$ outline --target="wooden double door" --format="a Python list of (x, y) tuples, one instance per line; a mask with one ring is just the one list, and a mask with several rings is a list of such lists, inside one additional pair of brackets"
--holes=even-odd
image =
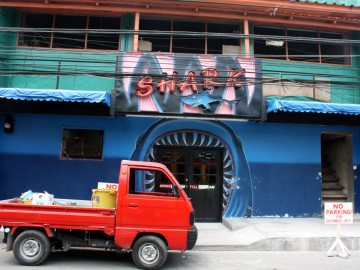
[(174, 175), (182, 186), (190, 199), (195, 210), (196, 222), (217, 222), (221, 221), (222, 213), (222, 168), (222, 149), (212, 148), (173, 147), (155, 147), (155, 153), (156, 161), (160, 162), (166, 165)]

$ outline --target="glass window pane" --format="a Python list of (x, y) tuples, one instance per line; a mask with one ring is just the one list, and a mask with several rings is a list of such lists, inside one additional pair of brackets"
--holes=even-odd
[(178, 32), (205, 32), (205, 22), (185, 21), (173, 21), (173, 31), (175, 32), (173, 35), (172, 52), (179, 53), (188, 53), (205, 54), (205, 37), (199, 37), (195, 34), (192, 36), (185, 36)]
[(72, 129), (64, 129), (63, 132), (62, 146), (62, 150), (61, 157), (64, 159), (102, 159), (103, 145), (103, 138), (104, 130), (94, 130)]
[[(139, 34), (139, 42), (149, 42), (146, 44), (151, 44), (149, 51), (158, 52), (170, 52), (170, 34), (166, 35), (159, 35)], [(163, 31), (170, 32), (171, 30), (171, 21), (169, 20), (149, 19), (145, 18), (140, 20), (139, 30), (147, 30), (157, 32), (165, 32)], [(145, 48), (139, 48), (139, 50), (148, 50)]]
[(313, 31), (295, 30), (291, 29), (287, 31), (287, 35), (291, 37), (303, 37), (305, 41), (288, 41), (288, 56), (289, 60), (303, 61), (314, 62), (320, 62), (319, 53), (319, 44), (316, 42), (306, 41), (306, 38), (318, 38), (318, 33)]
[[(91, 32), (88, 34), (87, 45), (87, 49), (92, 49), (117, 50), (119, 47), (119, 43), (120, 33), (109, 34), (111, 33)], [(120, 30), (121, 23), (121, 19), (118, 17), (100, 17), (91, 16), (89, 19), (89, 24), (88, 29), (95, 29), (116, 30)]]
[(350, 52), (350, 48), (349, 44), (345, 44), (340, 40), (344, 39), (348, 39), (348, 36), (346, 34), (334, 33), (330, 33), (320, 32), (320, 38), (331, 39), (337, 39), (338, 41), (331, 43), (321, 43), (321, 63), (340, 64), (349, 65), (350, 63), (350, 58), (349, 56)]
[(168, 177), (164, 173), (160, 171), (154, 170), (131, 169), (130, 174), (130, 193), (135, 194), (155, 196), (175, 196), (172, 192), (172, 184)]
[[(283, 43), (279, 42), (269, 42), (272, 40), (255, 39), (254, 42), (254, 51), (255, 57), (264, 58), (270, 58), (286, 60), (286, 44), (284, 41)], [(285, 38), (285, 30), (280, 28), (276, 28), (264, 27), (257, 26), (255, 27), (254, 28), (254, 34), (257, 35), (263, 35), (284, 36)]]
[[(45, 33), (40, 31), (36, 31), (34, 32), (19, 32), (18, 46), (41, 47), (50, 47), (51, 33), (49, 32)], [(27, 13), (23, 13), (21, 19), (20, 26), (26, 28), (34, 28), (38, 29), (45, 28), (51, 29), (53, 21), (53, 15), (45, 14)]]
[(185, 161), (185, 157), (183, 156), (182, 152), (176, 149), (174, 149), (164, 152), (163, 153), (161, 148), (156, 150), (162, 154), (159, 157), (158, 161), (165, 165), (177, 179), (180, 184), (184, 187), (186, 183), (185, 170), (186, 165)]
[(199, 189), (214, 189), (216, 184), (216, 178), (218, 169), (217, 166), (217, 162), (215, 154), (215, 151), (210, 150), (206, 151), (198, 150), (195, 152), (194, 167), (194, 184), (197, 185)]
[[(207, 28), (207, 32), (218, 33), (226, 33), (230, 34), (229, 37), (208, 37), (207, 40), (207, 53), (210, 54), (222, 54), (223, 52), (223, 45), (241, 46), (240, 45), (240, 39), (231, 37), (230, 38), (231, 34), (239, 34), (240, 32), (239, 25), (237, 24), (214, 23), (213, 23), (208, 23)], [(240, 47), (239, 49), (239, 55), (240, 53)]]
[(65, 30), (63, 31), (70, 30), (80, 30), (75, 33), (67, 33), (60, 30), (54, 33), (53, 42), (53, 48), (64, 48), (85, 49), (85, 33), (87, 18), (86, 16), (64, 15), (56, 15), (55, 20), (55, 28)]

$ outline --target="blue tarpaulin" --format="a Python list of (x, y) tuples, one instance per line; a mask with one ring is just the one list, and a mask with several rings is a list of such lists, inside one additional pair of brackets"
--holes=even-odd
[(355, 115), (360, 115), (360, 105), (352, 104), (327, 103), (317, 102), (295, 101), (274, 100), (267, 100), (267, 113), (271, 112), (275, 113), (279, 111), (288, 112), (296, 112), (315, 113), (332, 114)]
[(103, 91), (96, 91), (74, 90), (64, 90), (42, 89), (35, 89), (13, 88), (0, 88), (0, 98), (19, 100), (36, 101), (48, 101), (71, 102), (77, 102), (100, 103), (104, 103), (110, 107), (110, 93)]

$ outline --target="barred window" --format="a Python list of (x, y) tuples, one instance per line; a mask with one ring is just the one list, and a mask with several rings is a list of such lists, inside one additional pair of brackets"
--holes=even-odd
[[(146, 18), (141, 18), (139, 28), (140, 31), (149, 31), (149, 33), (144, 33), (139, 35), (139, 50), (142, 51), (163, 52), (184, 53), (209, 54), (222, 54), (229, 53), (229, 49), (236, 54), (240, 54), (240, 39), (235, 35), (231, 35), (240, 33), (240, 24), (236, 23), (198, 21)], [(215, 37), (207, 36), (206, 33), (212, 33), (229, 34), (225, 37)], [(195, 33), (204, 33), (204, 35), (199, 35)], [(162, 35), (161, 32), (167, 32)]]
[(94, 159), (98, 160), (103, 158), (103, 139), (104, 131), (102, 130), (71, 129), (65, 128), (63, 130), (63, 134), (61, 152), (61, 159)]
[(35, 13), (23, 13), (21, 17), (20, 27), (25, 28), (22, 32), (19, 33), (18, 46), (51, 48), (72, 49), (112, 50), (119, 50), (120, 42), (120, 33), (109, 33), (101, 30), (120, 30), (121, 26), (121, 17), (115, 17), (90, 16), (82, 15), (58, 15)]
[[(277, 38), (271, 41), (271, 37), (266, 39), (254, 39), (254, 51), (255, 57), (285, 60), (300, 61), (319, 63), (350, 65), (350, 45), (342, 42), (343, 39), (347, 39), (349, 38), (348, 34), (342, 33), (333, 33), (317, 31), (281, 28), (258, 26), (254, 26), (254, 34), (258, 35), (277, 36)], [(291, 40), (292, 37), (301, 37), (301, 40)], [(328, 40), (330, 39), (335, 41), (327, 42), (321, 41), (321, 39)], [(316, 39), (320, 39), (317, 41), (313, 41)]]

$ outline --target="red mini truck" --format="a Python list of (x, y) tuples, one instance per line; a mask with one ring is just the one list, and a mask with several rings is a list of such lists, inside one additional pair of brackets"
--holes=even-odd
[(13, 250), (14, 256), (21, 265), (38, 265), (44, 262), (51, 252), (68, 250), (72, 247), (102, 248), (108, 250), (131, 251), (134, 262), (140, 269), (160, 269), (166, 260), (168, 250), (174, 250), (185, 251), (193, 248), (197, 239), (197, 229), (194, 223), (194, 210), (187, 196), (175, 178), (165, 166), (160, 163), (123, 160), (121, 164), (116, 199), (116, 208), (92, 207), (71, 203), (71, 200), (62, 200), (62, 205), (39, 205), (12, 203), (8, 200), (0, 202), (0, 224), (4, 226), (8, 232), (7, 241), (7, 251)]

